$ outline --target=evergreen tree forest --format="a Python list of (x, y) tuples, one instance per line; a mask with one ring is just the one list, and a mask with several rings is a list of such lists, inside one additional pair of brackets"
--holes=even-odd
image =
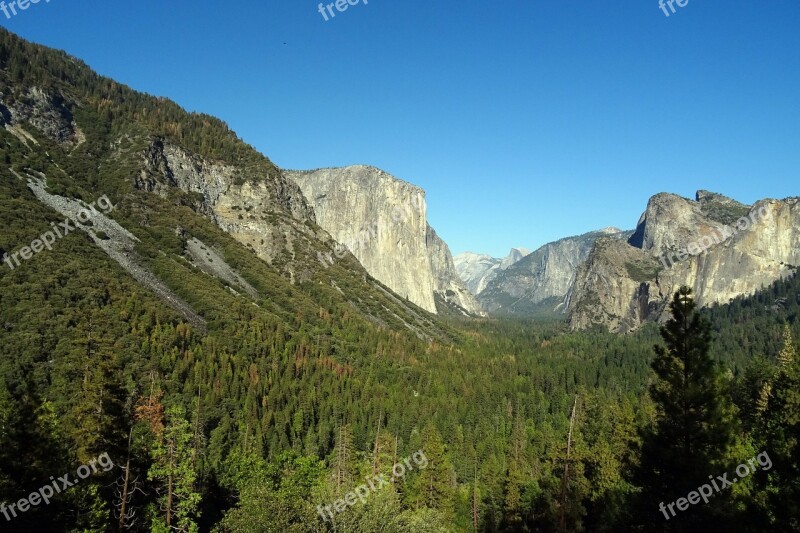
[[(560, 320), (431, 317), (418, 322), (390, 297), (365, 281), (366, 273), (347, 261), (322, 268), (315, 256), (319, 250), (300, 242), (294, 260), (307, 262), (307, 276), (292, 281), (282, 268), (283, 257), (268, 265), (196, 210), (195, 198), (179, 189), (162, 197), (133, 186), (141, 170), (141, 151), (154, 139), (166, 139), (204, 157), (237, 165), (243, 180), (272, 180), (280, 171), (215, 118), (185, 112), (174, 103), (137, 92), (98, 75), (67, 54), (34, 46), (0, 29), (0, 111), (29, 97), (31, 86), (60, 95), (86, 139), (65, 147), (32, 123), (25, 124), (29, 141), (0, 128), (0, 257), (64, 219), (37, 199), (20, 176), (44, 174), (50, 193), (90, 201), (106, 193), (116, 207), (111, 217), (137, 237), (137, 252), (151, 271), (203, 318), (192, 323), (153, 292), (141, 286), (83, 232), (75, 231), (15, 269), (0, 266), (0, 503), (0, 531), (428, 532), (669, 531), (800, 531), (800, 356), (800, 281), (795, 275), (728, 304), (699, 309), (686, 289), (674, 295), (670, 321), (623, 336), (597, 330), (573, 332)], [(710, 500), (666, 520), (658, 504), (672, 502), (766, 450), (772, 462)], [(209, 244), (258, 292), (255, 300), (241, 296), (223, 281), (192, 267), (184, 258), (190, 236)], [(384, 480), (364, 498), (326, 516), (324, 509), (377, 478)], [(28, 497), (57, 482), (48, 504)], [(424, 464), (408, 460), (424, 452)]]

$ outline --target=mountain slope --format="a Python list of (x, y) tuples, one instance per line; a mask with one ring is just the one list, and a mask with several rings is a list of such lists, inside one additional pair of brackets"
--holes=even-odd
[[(29, 184), (20, 201), (48, 201), (50, 206), (67, 205), (75, 199), (87, 203), (105, 194), (116, 207), (110, 217), (120, 230), (91, 238), (132, 275), (188, 317), (203, 314), (180, 303), (169, 291), (182, 292), (178, 279), (164, 279), (185, 268), (184, 259), (191, 256), (191, 244), (196, 238), (222, 252), (219, 235), (211, 237), (203, 219), (233, 237), (247, 252), (269, 264), (284, 284), (325, 283), (367, 319), (377, 324), (399, 324), (423, 338), (438, 337), (442, 331), (425, 313), (392, 294), (366, 273), (352, 256), (346, 253), (337, 269), (321, 263), (318, 255), (332, 252), (335, 243), (317, 223), (299, 188), (285, 177), (268, 159), (238, 139), (221, 121), (209, 116), (185, 112), (172, 102), (139, 93), (92, 72), (86, 65), (64, 53), (29, 44), (7, 32), (0, 31), (0, 123), (5, 157), (4, 179)], [(36, 235), (15, 239), (3, 234), (0, 251), (13, 253)], [(290, 310), (292, 301), (283, 301)]]

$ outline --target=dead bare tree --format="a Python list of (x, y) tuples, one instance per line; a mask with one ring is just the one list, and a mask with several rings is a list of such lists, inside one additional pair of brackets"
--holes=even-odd
[(118, 520), (118, 530), (121, 532), (134, 527), (136, 524), (136, 509), (131, 506), (132, 501), (137, 492), (144, 495), (144, 491), (139, 487), (139, 476), (131, 477), (131, 450), (133, 429), (132, 426), (129, 432), (127, 456), (126, 464), (123, 468), (123, 473), (114, 483), (114, 502), (115, 516)]
[(569, 428), (564, 471), (562, 482), (560, 520), (560, 531), (565, 532), (566, 530), (566, 517), (567, 495), (569, 483), (569, 470), (572, 438), (576, 412), (578, 397), (576, 394), (571, 415)]

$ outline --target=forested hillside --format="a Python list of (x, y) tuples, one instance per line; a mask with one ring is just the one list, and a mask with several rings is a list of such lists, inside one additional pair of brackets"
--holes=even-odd
[[(600, 331), (570, 332), (558, 321), (436, 319), (381, 287), (349, 256), (330, 264), (317, 258), (329, 248), (312, 220), (300, 220), (277, 203), (273, 217), (297, 228), (298, 239), (270, 264), (216, 225), (195, 195), (172, 186), (162, 195), (141, 186), (146, 149), (154, 139), (176, 144), (188, 152), (236, 166), (242, 181), (269, 181), (281, 187), (279, 170), (214, 118), (187, 113), (169, 101), (144, 95), (94, 74), (78, 60), (0, 32), (0, 235), (0, 257), (18, 251), (65, 218), (36, 198), (30, 183), (42, 178), (51, 194), (88, 203), (106, 194), (115, 208), (107, 215), (137, 239), (130, 256), (169, 290), (169, 298), (144, 286), (97, 244), (108, 237), (87, 224), (16, 266), (0, 265), (0, 500), (7, 506), (106, 453), (114, 464), (53, 495), (50, 502), (0, 516), (2, 531), (555, 531), (619, 531), (662, 519), (656, 507), (639, 513), (641, 450), (659, 410), (651, 398), (653, 343), (661, 343), (655, 324), (627, 337)], [(710, 350), (724, 372), (718, 387), (744, 423), (735, 432), (742, 460), (761, 450), (765, 438), (775, 449), (777, 479), (759, 478), (736, 494), (728, 520), (750, 513), (740, 527), (797, 526), (797, 511), (781, 488), (796, 483), (797, 461), (782, 413), (797, 414), (791, 387), (788, 332), (799, 338), (800, 284), (795, 276), (748, 298), (704, 312), (713, 326)], [(376, 475), (390, 477), (393, 466), (421, 451), (426, 459), (360, 502), (326, 520), (320, 511)], [(203, 268), (190, 251), (193, 238), (212, 251), (246, 283), (235, 283)], [(189, 320), (174, 303), (179, 298), (199, 319)]]

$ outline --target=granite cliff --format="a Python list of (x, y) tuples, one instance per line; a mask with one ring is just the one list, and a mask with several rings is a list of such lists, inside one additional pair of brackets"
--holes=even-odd
[(360, 165), (351, 167), (322, 169), (311, 171), (286, 171), (285, 175), (299, 186), (314, 211), (317, 223), (353, 254), (370, 274), (398, 294), (432, 313), (443, 311), (442, 304), (464, 314), (480, 314), (480, 309), (477, 303), (457, 276), (449, 248), (427, 223), (427, 207), (423, 190), (374, 167)]

